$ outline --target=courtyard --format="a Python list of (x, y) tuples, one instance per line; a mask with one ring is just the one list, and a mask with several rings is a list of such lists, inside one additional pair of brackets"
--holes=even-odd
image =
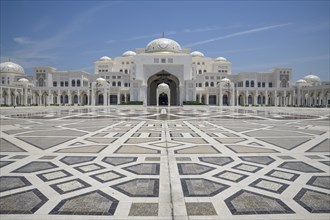
[(194, 219), (330, 219), (330, 168), (329, 125), (330, 115), (329, 108), (239, 107), (200, 106), (168, 107), (119, 106), (57, 107), (33, 107), (1, 108), (0, 189), (0, 219)]

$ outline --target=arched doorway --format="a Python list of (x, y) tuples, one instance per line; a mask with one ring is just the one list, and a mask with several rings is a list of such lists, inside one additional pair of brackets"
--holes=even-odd
[(168, 103), (168, 98), (167, 94), (163, 92), (163, 94), (162, 92), (159, 96), (159, 105), (166, 105), (167, 107)]
[[(169, 104), (172, 106), (180, 105), (180, 96), (179, 83), (179, 79), (175, 76), (163, 70), (153, 75), (148, 79), (147, 83), (148, 87), (147, 94), (147, 105), (157, 105), (157, 91), (158, 86), (162, 83), (164, 83), (168, 85), (170, 90), (169, 95), (168, 97), (167, 95), (167, 104)], [(165, 101), (165, 96), (161, 98)], [(159, 101), (160, 97), (159, 95), (158, 100)], [(161, 105), (161, 102), (158, 103)]]

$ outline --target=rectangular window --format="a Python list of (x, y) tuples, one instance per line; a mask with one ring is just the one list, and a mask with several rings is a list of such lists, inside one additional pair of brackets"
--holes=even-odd
[(117, 76), (118, 79), (121, 79), (121, 76)]
[(65, 81), (65, 87), (68, 87), (69, 84), (68, 81)]
[(60, 83), (61, 88), (62, 87), (64, 87), (64, 82), (62, 80)]
[(259, 81), (257, 85), (259, 86), (257, 87), (261, 87), (261, 83)]
[(112, 79), (116, 79), (116, 76), (112, 76)]
[(265, 82), (262, 82), (262, 87), (265, 87)]
[(111, 77), (107, 76), (106, 75), (106, 79), (109, 79)]
[(220, 76), (217, 76), (217, 80), (220, 80)]
[(53, 87), (57, 87), (57, 81), (53, 81)]
[(168, 58), (168, 63), (173, 63), (173, 58)]
[(159, 63), (159, 59), (158, 58), (154, 58), (154, 63)]
[(161, 61), (161, 63), (166, 63), (166, 59), (162, 58)]
[(272, 82), (269, 82), (269, 86), (271, 89), (272, 85)]
[(209, 76), (205, 76), (205, 79), (209, 79)]

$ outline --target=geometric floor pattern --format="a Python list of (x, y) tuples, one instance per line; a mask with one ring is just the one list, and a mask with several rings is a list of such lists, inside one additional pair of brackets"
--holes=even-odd
[(254, 107), (222, 107), (210, 106), (152, 107), (137, 106), (83, 107), (33, 107), (1, 108), (0, 122), (1, 126), (0, 151), (0, 219), (151, 219), (330, 219), (330, 184), (329, 109)]

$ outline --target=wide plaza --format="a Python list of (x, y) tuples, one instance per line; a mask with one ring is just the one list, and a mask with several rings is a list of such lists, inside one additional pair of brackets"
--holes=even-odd
[(167, 107), (117, 106), (15, 107), (1, 108), (0, 187), (0, 219), (7, 219), (199, 219), (330, 219), (330, 185), (329, 108), (242, 107), (228, 106), (185, 106)]

